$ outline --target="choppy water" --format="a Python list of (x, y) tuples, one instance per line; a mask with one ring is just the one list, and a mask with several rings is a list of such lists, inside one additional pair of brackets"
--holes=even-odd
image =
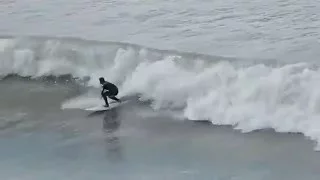
[[(205, 1), (88, 1), (84, 0), (56, 1), (0, 1), (0, 78), (0, 113), (1, 145), (5, 146), (0, 152), (5, 160), (0, 165), (6, 179), (53, 179), (53, 172), (58, 177), (68, 179), (83, 179), (104, 177), (130, 179), (202, 179), (318, 179), (318, 153), (311, 151), (319, 149), (320, 136), (318, 120), (320, 116), (319, 71), (319, 17), (320, 3), (316, 1)], [(97, 78), (102, 75), (119, 86), (121, 96), (138, 96), (139, 100), (116, 111), (117, 115), (101, 114), (90, 119), (85, 111), (64, 108), (83, 108), (100, 102)], [(214, 128), (184, 124), (182, 120), (197, 121), (206, 120), (219, 127)], [(104, 117), (110, 117), (112, 139), (101, 131)], [(311, 144), (287, 133), (299, 133), (305, 138), (310, 138), (315, 145)], [(286, 134), (282, 135), (271, 132), (263, 133), (241, 134), (268, 129)], [(113, 141), (115, 134), (121, 141), (126, 153)], [(241, 132), (235, 133), (220, 125), (228, 125)], [(72, 78), (89, 78), (85, 84)], [(122, 164), (113, 168), (113, 162)], [(150, 160), (143, 159), (143, 152)], [(104, 157), (105, 152), (113, 155)], [(151, 156), (150, 151), (159, 154)], [(123, 154), (129, 159), (122, 160)], [(181, 147), (172, 146), (179, 143)]]
[(161, 49), (170, 49), (205, 53), (205, 54), (241, 57), (292, 59), (307, 61), (312, 61), (319, 56), (319, 15), (320, 5), (319, 1), (277, 0), (266, 1), (258, 0), (249, 0), (212, 1), (204, 0), (198, 1), (192, 0), (178, 1), (174, 0), (154, 1), (132, 0), (105, 1), (73, 0), (66, 2), (62, 0), (53, 1), (25, 0), (19, 1), (7, 0), (0, 3), (0, 34), (60, 36), (71, 36), (99, 40), (120, 41), (133, 43)]

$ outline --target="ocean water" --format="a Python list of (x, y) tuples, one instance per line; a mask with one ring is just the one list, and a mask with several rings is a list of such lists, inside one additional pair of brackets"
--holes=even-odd
[[(319, 179), (320, 122), (319, 63), (319, 17), (320, 3), (316, 1), (273, 0), (269, 1), (252, 0), (248, 1), (239, 0), (223, 1), (194, 0), (178, 1), (171, 0), (159, 1), (128, 0), (124, 1), (92, 1), (84, 0), (56, 1), (24, 0), (18, 1), (8, 0), (0, 2), (0, 163), (1, 179), (175, 179), (254, 180), (261, 179)], [(102, 76), (119, 86), (119, 96), (129, 98), (129, 102), (111, 110), (102, 112), (88, 112), (86, 108), (101, 104), (98, 79)]]

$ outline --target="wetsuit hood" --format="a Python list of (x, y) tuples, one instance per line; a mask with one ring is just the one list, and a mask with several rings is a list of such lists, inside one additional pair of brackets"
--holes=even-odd
[(99, 78), (100, 84), (103, 84), (105, 81), (103, 77), (101, 77)]

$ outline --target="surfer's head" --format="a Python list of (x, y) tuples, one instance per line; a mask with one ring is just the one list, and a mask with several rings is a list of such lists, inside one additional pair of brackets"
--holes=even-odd
[(105, 81), (106, 80), (102, 77), (99, 78), (100, 84), (103, 84)]

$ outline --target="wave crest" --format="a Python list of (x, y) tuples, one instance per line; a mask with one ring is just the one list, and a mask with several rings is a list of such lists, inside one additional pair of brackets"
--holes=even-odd
[(8, 39), (0, 41), (0, 75), (17, 74), (24, 76), (38, 77), (48, 75), (57, 75), (70, 74), (75, 77), (90, 77), (88, 85), (98, 87), (98, 77), (103, 76), (120, 86), (120, 96), (135, 94), (141, 94), (141, 100), (152, 100), (152, 107), (156, 109), (182, 109), (185, 117), (192, 120), (208, 120), (217, 125), (231, 125), (243, 132), (249, 132), (254, 130), (271, 128), (279, 132), (296, 132), (301, 133), (320, 143), (320, 124), (318, 120), (320, 116), (320, 93), (318, 84), (320, 77), (319, 69), (306, 63), (286, 64), (279, 66), (271, 66), (265, 63), (245, 64), (240, 61), (221, 60), (206, 58), (199, 56), (190, 56), (153, 50), (146, 48), (121, 44), (68, 43), (64, 43), (58, 40), (34, 41)]

